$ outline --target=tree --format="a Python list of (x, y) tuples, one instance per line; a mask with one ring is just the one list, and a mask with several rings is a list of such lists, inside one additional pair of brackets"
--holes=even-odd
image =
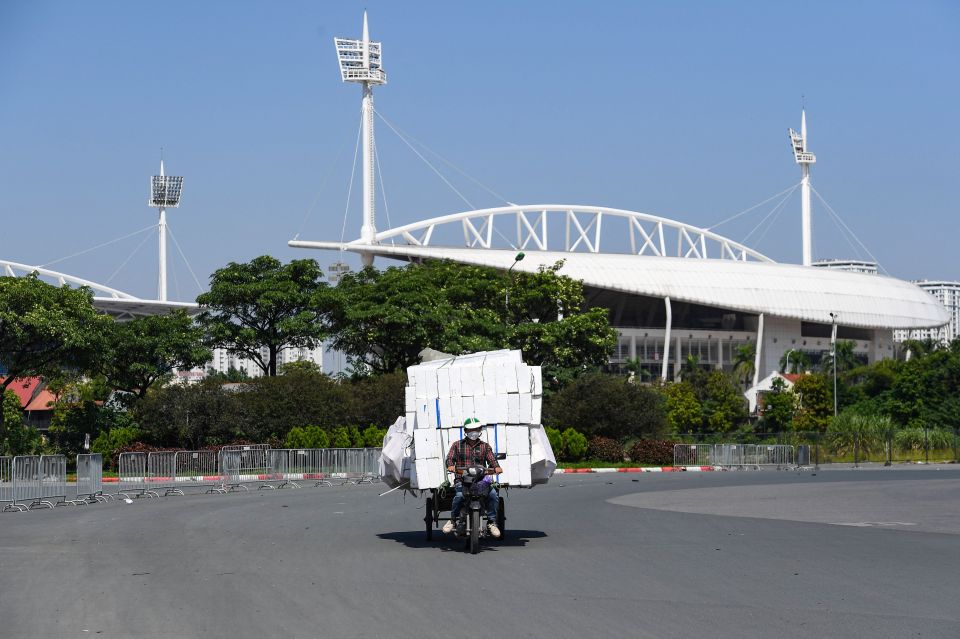
[(733, 380), (725, 373), (721, 371), (712, 371), (708, 376), (706, 385), (707, 395), (702, 404), (705, 423), (710, 432), (728, 432), (738, 427), (747, 420), (748, 413), (746, 400)]
[(111, 388), (143, 398), (156, 382), (169, 376), (174, 369), (190, 369), (210, 361), (211, 351), (203, 345), (204, 332), (184, 311), (179, 310), (166, 315), (151, 316), (115, 323), (107, 333), (106, 346), (106, 356), (101, 370)]
[(801, 375), (794, 384), (793, 391), (797, 397), (798, 406), (793, 421), (795, 430), (803, 432), (817, 431), (824, 432), (831, 420), (833, 412), (832, 388), (825, 375), (818, 373)]
[[(835, 345), (836, 371), (838, 376), (857, 367), (859, 362), (855, 352), (855, 342), (848, 340), (838, 340)], [(821, 360), (820, 366), (823, 373), (832, 375), (834, 356), (828, 352)]]
[(12, 391), (7, 390), (2, 392), (2, 410), (4, 421), (6, 425), (6, 436), (0, 439), (0, 455), (18, 455), (35, 454), (41, 452), (43, 447), (43, 438), (37, 429), (24, 423), (20, 401), (17, 395)]
[(740, 346), (735, 349), (733, 363), (733, 373), (735, 378), (741, 386), (746, 387), (751, 383), (755, 372), (756, 345), (753, 341)]
[(232, 263), (212, 274), (210, 291), (199, 296), (196, 301), (204, 308), (197, 318), (209, 335), (209, 345), (241, 354), (255, 362), (266, 376), (277, 375), (277, 355), (283, 348), (296, 347), (315, 348), (327, 334), (324, 321), (327, 285), (321, 281), (323, 273), (316, 261), (311, 259), (295, 260), (285, 265), (271, 256), (260, 256), (247, 263)]
[(810, 359), (805, 352), (795, 349), (789, 349), (781, 358), (779, 364), (781, 373), (794, 373), (792, 374), (802, 373), (808, 370), (811, 364)]
[[(113, 320), (97, 311), (92, 304), (92, 296), (89, 289), (52, 286), (40, 280), (35, 273), (25, 277), (0, 277), (0, 360), (7, 370), (7, 376), (0, 384), (0, 394), (16, 379), (33, 376), (54, 377), (64, 368), (87, 369), (99, 353), (103, 337)], [(6, 437), (6, 429), (0, 416), (0, 442)]]
[(150, 393), (136, 404), (133, 411), (142, 432), (145, 442), (160, 446), (194, 449), (209, 445), (223, 445), (239, 439), (266, 441), (262, 434), (251, 426), (252, 421), (246, 416), (241, 398), (246, 393), (224, 391), (217, 381), (205, 380), (197, 384), (187, 385), (168, 385)]
[[(563, 262), (529, 273), (516, 274), (509, 282), (498, 270), (441, 261), (428, 261), (422, 264), (378, 270), (370, 268), (343, 277), (331, 296), (331, 326), (334, 347), (347, 353), (355, 369), (365, 369), (377, 374), (404, 369), (419, 362), (419, 354), (425, 347), (453, 354), (510, 347), (522, 350), (524, 359), (544, 366), (546, 385), (556, 387), (581, 373), (604, 365), (616, 344), (616, 333), (609, 325), (607, 310), (597, 308), (585, 309), (582, 283), (558, 274)], [(511, 292), (509, 309), (504, 308), (507, 286)]]
[(548, 426), (573, 428), (589, 437), (599, 435), (615, 439), (622, 442), (631, 437), (655, 437), (664, 432), (666, 423), (663, 396), (654, 388), (627, 383), (626, 378), (600, 373), (589, 373), (579, 377), (544, 402), (544, 424)]
[(772, 390), (762, 396), (763, 406), (761, 428), (767, 433), (779, 433), (791, 426), (796, 409), (797, 398), (792, 389), (787, 388), (783, 380), (778, 377), (772, 381)]
[(703, 416), (701, 404), (691, 383), (686, 380), (662, 386), (662, 391), (666, 399), (665, 407), (667, 425), (671, 433), (675, 434), (679, 433), (699, 431), (702, 426)]

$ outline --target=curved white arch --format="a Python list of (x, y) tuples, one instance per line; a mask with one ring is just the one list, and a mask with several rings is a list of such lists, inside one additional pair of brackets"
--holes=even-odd
[[(563, 252), (601, 253), (601, 235), (605, 218), (618, 218), (626, 220), (629, 229), (630, 253), (640, 255), (705, 259), (714, 258), (744, 261), (775, 262), (766, 256), (746, 246), (708, 230), (647, 213), (604, 207), (556, 204), (537, 204), (533, 205), (515, 205), (462, 212), (438, 217), (376, 233), (376, 242), (382, 244), (390, 240), (399, 239), (411, 246), (429, 246), (436, 227), (460, 222), (466, 248), (494, 249), (496, 236), (515, 243), (511, 249), (550, 251), (550, 238), (548, 231), (559, 221), (564, 231)], [(352, 245), (365, 243), (360, 239), (347, 243)]]
[(140, 300), (137, 297), (109, 287), (87, 280), (40, 267), (27, 265), (6, 260), (0, 260), (0, 268), (5, 276), (16, 277), (23, 277), (35, 272), (41, 277), (54, 280), (61, 286), (84, 286), (90, 288), (96, 297), (105, 297), (124, 300)]

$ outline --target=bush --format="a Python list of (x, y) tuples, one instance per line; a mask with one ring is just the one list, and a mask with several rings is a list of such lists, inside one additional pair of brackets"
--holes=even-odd
[(372, 424), (362, 432), (365, 447), (374, 448), (383, 446), (383, 441), (386, 434), (386, 429), (378, 428)]
[(100, 453), (104, 461), (110, 468), (115, 468), (115, 458), (118, 450), (129, 446), (138, 440), (141, 435), (141, 431), (134, 426), (114, 428), (103, 432), (95, 438), (91, 444), (90, 453)]
[(923, 427), (909, 427), (895, 433), (893, 440), (895, 448), (902, 452), (909, 452), (924, 451), (925, 442), (930, 450), (942, 450), (952, 448), (953, 444), (953, 433), (943, 429), (931, 429), (926, 431), (926, 441)]
[(331, 431), (330, 438), (331, 439), (330, 446), (336, 448), (348, 448), (352, 447), (352, 442), (350, 437), (350, 433), (347, 427), (342, 426), (338, 426)]
[(562, 435), (560, 429), (547, 427), (545, 429), (547, 437), (556, 458), (561, 459), (563, 455), (563, 450)]
[(598, 373), (583, 375), (555, 394), (543, 406), (543, 425), (555, 427), (561, 426), (573, 428), (589, 437), (594, 435), (613, 438), (621, 442), (636, 436), (656, 437), (666, 431), (665, 398), (657, 389), (627, 382), (625, 377)]
[(624, 455), (623, 447), (615, 440), (611, 438), (599, 436), (595, 436), (590, 439), (587, 455), (591, 459), (613, 462), (622, 462)]
[(318, 426), (313, 425), (303, 428), (299, 427), (295, 427), (290, 430), (285, 440), (285, 446), (288, 448), (328, 448), (330, 443), (328, 433)]
[(672, 465), (674, 461), (674, 446), (675, 442), (671, 441), (655, 440), (646, 440), (642, 439), (636, 441), (630, 449), (630, 455), (631, 461), (640, 464), (646, 464), (664, 466)]
[(572, 428), (568, 428), (562, 432), (561, 440), (563, 459), (567, 461), (577, 461), (583, 459), (589, 449), (589, 442), (585, 436)]

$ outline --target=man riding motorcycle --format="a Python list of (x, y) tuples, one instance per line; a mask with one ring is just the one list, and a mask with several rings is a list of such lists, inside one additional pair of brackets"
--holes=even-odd
[[(441, 530), (448, 535), (454, 530), (464, 501), (461, 476), (456, 473), (458, 468), (474, 465), (492, 468), (496, 475), (503, 472), (491, 447), (480, 439), (481, 425), (478, 419), (471, 417), (464, 422), (464, 438), (452, 444), (446, 457), (446, 466), (448, 471), (455, 474), (455, 495), (452, 501), (451, 517)], [(498, 493), (491, 484), (487, 500), (488, 530), (492, 537), (499, 538), (502, 534), (496, 524), (499, 505)]]

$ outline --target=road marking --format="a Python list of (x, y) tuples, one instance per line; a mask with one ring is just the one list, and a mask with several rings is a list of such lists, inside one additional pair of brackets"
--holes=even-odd
[(916, 523), (908, 522), (831, 522), (832, 525), (838, 525), (858, 527), (883, 527), (906, 526), (916, 526)]

